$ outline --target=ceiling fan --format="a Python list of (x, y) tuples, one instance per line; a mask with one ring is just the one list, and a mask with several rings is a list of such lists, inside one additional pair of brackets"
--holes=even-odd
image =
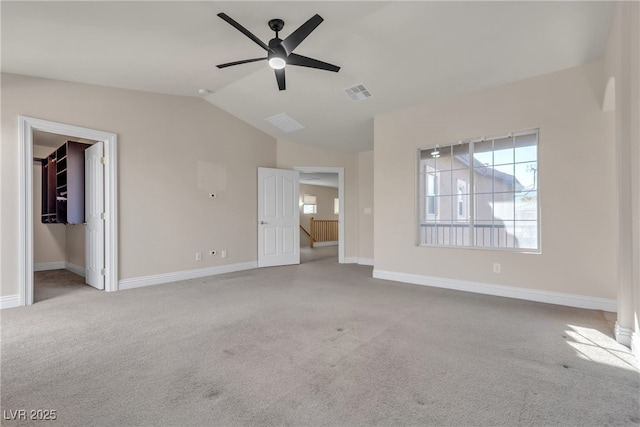
[(280, 19), (271, 19), (268, 23), (269, 27), (275, 32), (275, 37), (269, 41), (268, 46), (264, 43), (253, 34), (240, 24), (224, 13), (219, 13), (218, 16), (230, 24), (268, 52), (266, 57), (248, 59), (217, 65), (220, 69), (236, 65), (264, 60), (268, 60), (269, 65), (274, 69), (279, 90), (286, 90), (285, 75), (285, 65), (292, 65), (312, 68), (336, 72), (340, 71), (340, 67), (311, 58), (293, 53), (294, 49), (323, 21), (322, 17), (316, 14), (287, 37), (283, 41), (277, 36), (284, 26), (284, 21)]

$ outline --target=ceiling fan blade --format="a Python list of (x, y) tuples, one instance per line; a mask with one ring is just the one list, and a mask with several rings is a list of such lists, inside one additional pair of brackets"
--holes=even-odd
[(297, 29), (285, 39), (281, 43), (285, 50), (289, 56), (297, 46), (324, 20), (320, 15), (316, 14)]
[(259, 61), (268, 59), (266, 58), (268, 57), (264, 57), (262, 58), (256, 58), (243, 60), (227, 63), (217, 65), (217, 67), (221, 69), (224, 68), (231, 66), (247, 63)]
[(293, 65), (313, 68), (330, 71), (337, 72), (340, 70), (340, 67), (321, 61), (293, 53), (287, 57), (286, 61), (287, 65)]
[(244, 34), (246, 36), (252, 40), (266, 51), (272, 50), (263, 42), (259, 39), (253, 34), (240, 24), (224, 13), (217, 13), (219, 17), (224, 20)]
[(285, 76), (285, 69), (283, 68), (281, 69), (274, 69), (279, 89), (281, 91), (286, 89)]

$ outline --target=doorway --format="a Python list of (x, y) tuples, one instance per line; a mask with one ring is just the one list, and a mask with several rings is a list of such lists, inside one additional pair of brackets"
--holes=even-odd
[(27, 117), (19, 116), (19, 137), (21, 161), (20, 180), (20, 221), (19, 225), (20, 245), (18, 254), (20, 271), (19, 280), (20, 302), (21, 306), (34, 304), (34, 224), (33, 201), (33, 179), (34, 135), (40, 132), (70, 136), (68, 137), (104, 142), (104, 215), (104, 244), (100, 247), (104, 250), (105, 264), (103, 271), (106, 291), (116, 291), (118, 287), (117, 268), (118, 264), (117, 249), (117, 155), (116, 147), (117, 137), (112, 133)]
[[(327, 218), (337, 218), (338, 235), (337, 242), (337, 257), (338, 263), (344, 263), (345, 254), (344, 235), (344, 168), (340, 167), (294, 167), (300, 174), (301, 189), (308, 188), (303, 186), (308, 185), (323, 187), (316, 191), (312, 190), (315, 194), (308, 194), (308, 196), (316, 196), (316, 203), (318, 203), (318, 195), (323, 194), (322, 199), (325, 206), (322, 208)], [(315, 252), (309, 248), (301, 248), (301, 260), (331, 257), (335, 252), (335, 244), (330, 237), (329, 241), (314, 245)], [(304, 213), (304, 199), (300, 199), (302, 203), (301, 210), (301, 225), (305, 231), (301, 230), (301, 241), (309, 240), (310, 224), (306, 222), (314, 215)], [(329, 187), (337, 191), (336, 197), (329, 197), (330, 191), (326, 191)], [(326, 218), (315, 215), (314, 219)], [(304, 196), (302, 189), (299, 193)], [(310, 252), (305, 255), (302, 251)], [(320, 205), (315, 209), (321, 209)], [(313, 211), (309, 208), (308, 212)]]
[[(86, 225), (84, 211), (85, 204), (97, 191), (102, 199), (102, 186), (85, 184), (85, 151), (91, 147), (98, 148), (95, 144), (103, 144), (93, 140), (34, 130), (33, 135), (33, 194), (34, 220), (33, 224), (34, 280), (34, 303), (55, 297), (62, 294), (80, 291), (89, 283), (86, 279), (89, 272), (86, 261), (92, 253), (87, 253), (87, 248), (96, 252), (96, 245), (86, 244)], [(103, 268), (104, 256), (100, 261)]]

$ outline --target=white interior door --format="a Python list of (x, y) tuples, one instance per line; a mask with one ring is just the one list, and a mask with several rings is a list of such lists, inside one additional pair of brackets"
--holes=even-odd
[(104, 166), (101, 160), (104, 155), (104, 146), (102, 141), (94, 144), (85, 150), (85, 259), (86, 283), (98, 289), (104, 289), (105, 246), (104, 205)]
[(300, 264), (299, 221), (299, 171), (264, 168), (258, 168), (258, 266), (262, 267), (295, 264)]

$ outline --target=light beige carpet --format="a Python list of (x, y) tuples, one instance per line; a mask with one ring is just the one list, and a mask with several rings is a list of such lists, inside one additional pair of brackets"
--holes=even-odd
[[(2, 411), (56, 409), (58, 426), (306, 425), (460, 425), (473, 426), (559, 425), (568, 426), (638, 425), (639, 421), (639, 377), (630, 352), (612, 339), (612, 316), (605, 313), (371, 279), (371, 267), (337, 264), (333, 257), (296, 266), (268, 268), (111, 293), (84, 288), (82, 292), (65, 292), (28, 307), (1, 311), (1, 397)], [(39, 421), (15, 422), (3, 421), (3, 425), (55, 425)]]

